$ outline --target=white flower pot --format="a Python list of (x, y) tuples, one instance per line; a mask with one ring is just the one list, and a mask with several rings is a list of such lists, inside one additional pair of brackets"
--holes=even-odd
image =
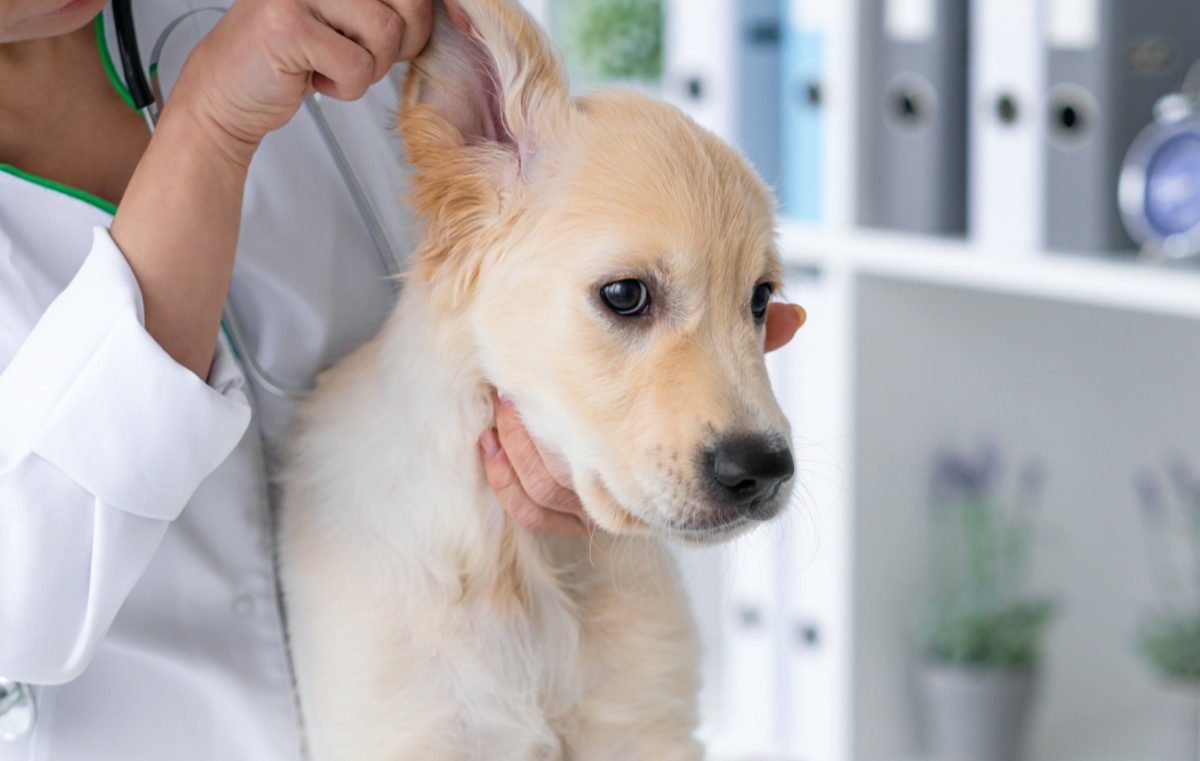
[(927, 664), (921, 672), (921, 688), (927, 736), (935, 761), (1017, 761), (1021, 758), (1036, 681), (1034, 673), (934, 664)]
[(1164, 684), (1163, 718), (1165, 731), (1167, 735), (1167, 752), (1171, 755), (1163, 761), (1200, 761), (1200, 686), (1175, 682)]

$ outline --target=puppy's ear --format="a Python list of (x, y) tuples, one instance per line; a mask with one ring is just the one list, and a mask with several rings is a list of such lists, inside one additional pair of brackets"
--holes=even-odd
[(538, 122), (557, 120), (568, 106), (567, 86), (559, 59), (539, 27), (515, 0), (436, 0), (433, 31), (426, 49), (411, 63), (403, 99), (408, 113), (440, 116), (458, 135), (446, 131), (436, 136), (444, 146), (488, 144), (517, 151), (517, 158), (528, 162), (545, 132)]
[[(418, 257), (426, 277), (447, 259), (463, 259), (454, 252), (474, 245), (483, 229), (500, 215), (501, 201), (529, 177), (553, 136), (562, 134), (571, 109), (568, 88), (559, 59), (548, 39), (516, 0), (434, 0), (434, 26), (428, 45), (411, 63), (404, 87), (399, 125), (413, 169), (413, 202), (428, 224), (427, 239)], [(459, 277), (474, 281), (472, 266)]]

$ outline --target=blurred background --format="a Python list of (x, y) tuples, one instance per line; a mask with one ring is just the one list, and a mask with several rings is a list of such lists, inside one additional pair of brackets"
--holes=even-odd
[(790, 269), (786, 297), (807, 307), (811, 319), (790, 347), (769, 358), (776, 390), (793, 421), (800, 488), (789, 516), (727, 547), (679, 553), (705, 645), (704, 737), (715, 759), (811, 761), (1200, 761), (1200, 265), (1200, 67), (1200, 8), (1194, 0), (525, 0), (557, 39), (578, 90), (615, 82), (665, 98), (741, 149), (780, 199), (779, 248)]

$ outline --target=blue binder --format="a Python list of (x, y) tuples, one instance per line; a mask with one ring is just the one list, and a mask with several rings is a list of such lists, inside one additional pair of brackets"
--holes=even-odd
[(736, 26), (735, 37), (734, 126), (737, 143), (765, 181), (778, 191), (781, 177), (781, 105), (778, 97), (782, 72), (781, 61), (783, 0), (732, 0)]
[(824, 62), (826, 54), (826, 41), (823, 33), (789, 25), (785, 34), (783, 92), (783, 130), (781, 194), (781, 206), (784, 216), (808, 222), (819, 222), (823, 216), (824, 136)]

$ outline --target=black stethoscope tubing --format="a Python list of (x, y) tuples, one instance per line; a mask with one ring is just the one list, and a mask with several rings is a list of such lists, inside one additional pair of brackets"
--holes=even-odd
[(133, 0), (112, 0), (111, 5), (117, 40), (118, 51), (127, 88), (132, 98), (134, 106), (140, 111), (155, 103), (155, 98), (141, 61), (137, 43), (137, 37), (131, 4)]

